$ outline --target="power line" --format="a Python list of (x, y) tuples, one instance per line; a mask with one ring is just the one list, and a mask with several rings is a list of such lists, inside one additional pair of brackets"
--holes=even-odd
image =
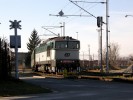
[(104, 4), (106, 2), (94, 2), (82, 1), (72, 1), (75, 2), (79, 2), (90, 3), (100, 3)]
[(84, 11), (90, 15), (95, 18), (98, 18), (86, 10), (81, 7), (77, 4), (71, 0), (69, 0), (69, 1)]
[(59, 34), (57, 34), (51, 31), (47, 28), (44, 27), (46, 26), (42, 26), (42, 28), (48, 31), (54, 35), (57, 36), (59, 36)]
[(92, 17), (88, 15), (81, 15), (83, 14), (77, 15), (58, 15), (50, 14), (50, 16), (55, 16), (60, 17), (58, 16), (63, 17), (73, 16), (86, 17)]
[[(64, 17), (64, 19), (62, 19), (63, 20), (63, 22), (66, 22), (66, 24), (76, 19), (76, 18), (65, 19), (68, 18), (68, 16), (91, 17), (91, 15), (83, 15), (83, 13), (82, 14), (77, 15), (73, 13), (72, 15), (65, 15), (61, 17)], [(68, 3), (62, 8), (62, 11), (64, 8), (68, 7), (68, 5), (70, 5), (71, 2)], [(57, 16), (58, 17), (59, 15), (53, 15), (53, 14), (49, 14), (50, 16)], [(54, 24), (55, 22), (59, 22), (60, 19), (59, 18), (56, 21), (54, 21)], [(70, 12), (70, 10), (72, 10), (73, 6), (69, 10), (66, 10)], [(81, 8), (80, 11), (77, 11), (75, 13), (81, 12)], [(89, 8), (90, 10), (92, 7)], [(97, 0), (96, 0), (97, 1)], [(88, 6), (87, 6), (88, 7)], [(93, 6), (94, 7), (94, 6)], [(66, 12), (66, 11), (65, 12)], [(64, 21), (65, 20), (65, 21)]]

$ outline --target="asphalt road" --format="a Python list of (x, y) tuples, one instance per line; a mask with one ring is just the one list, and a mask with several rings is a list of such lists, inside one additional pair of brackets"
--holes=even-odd
[(116, 82), (107, 82), (98, 80), (80, 79), (61, 79), (49, 78), (29, 77), (25, 77), (21, 79), (23, 80), (34, 84), (35, 84), (39, 85), (46, 88), (46, 87), (51, 89), (55, 92), (51, 93), (39, 94), (25, 96), (11, 97), (8, 98), (8, 97), (1, 99), (4, 100), (75, 100), (73, 99), (78, 100), (133, 100), (133, 84), (124, 83)]

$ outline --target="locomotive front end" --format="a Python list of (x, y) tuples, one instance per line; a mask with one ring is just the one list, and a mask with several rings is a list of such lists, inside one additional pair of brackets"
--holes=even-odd
[(55, 42), (55, 49), (56, 53), (55, 51), (56, 66), (57, 72), (60, 72), (64, 70), (65, 68), (68, 72), (79, 71), (80, 67), (79, 62), (79, 56), (80, 42), (77, 40), (70, 37), (64, 37), (62, 40), (58, 41)]

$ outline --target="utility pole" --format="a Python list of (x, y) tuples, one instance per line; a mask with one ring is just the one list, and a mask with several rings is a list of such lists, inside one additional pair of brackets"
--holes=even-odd
[(65, 36), (65, 22), (63, 22), (63, 36)]
[(76, 32), (77, 34), (77, 40), (78, 38), (78, 32)]
[(109, 60), (108, 47), (109, 49), (108, 42), (108, 31), (109, 33), (108, 25), (109, 21), (108, 20), (109, 16), (108, 11), (108, 4), (109, 0), (106, 0), (106, 73), (109, 73)]
[(21, 25), (18, 24), (22, 21), (20, 21), (14, 20), (14, 22), (12, 21), (8, 21), (11, 23), (10, 28), (11, 29), (15, 28), (14, 29), (15, 35), (15, 41), (14, 39), (15, 43), (15, 75), (16, 79), (19, 79), (18, 70), (18, 41), (17, 32), (17, 28), (20, 29), (21, 29)]
[[(61, 36), (65, 36), (65, 22), (61, 23), (59, 24), (61, 24), (60, 29), (61, 27)], [(63, 29), (63, 35), (62, 32), (62, 27)], [(62, 24), (63, 24), (63, 25), (62, 26)]]
[(90, 53), (90, 45), (88, 45), (88, 49), (89, 55), (89, 69), (91, 66), (90, 67), (91, 64)]
[(84, 50), (83, 52), (83, 68), (84, 66)]
[(100, 54), (100, 66), (101, 72), (103, 72), (102, 61), (102, 28), (103, 22), (103, 18), (99, 16), (98, 18), (97, 16), (97, 26), (100, 27), (99, 40), (100, 44), (99, 42), (100, 47), (99, 45), (100, 49), (99, 48), (100, 52), (99, 50)]

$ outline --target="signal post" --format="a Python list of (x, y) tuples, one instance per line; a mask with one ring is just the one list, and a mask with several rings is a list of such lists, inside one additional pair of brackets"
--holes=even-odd
[(18, 79), (19, 79), (18, 70), (18, 47), (21, 47), (21, 41), (20, 36), (17, 35), (17, 28), (20, 29), (21, 29), (21, 25), (18, 24), (22, 21), (20, 21), (14, 20), (14, 22), (12, 21), (8, 21), (11, 23), (10, 28), (11, 29), (15, 28), (14, 29), (15, 35), (14, 36), (10, 36), (10, 46), (11, 48), (15, 48), (15, 78)]

